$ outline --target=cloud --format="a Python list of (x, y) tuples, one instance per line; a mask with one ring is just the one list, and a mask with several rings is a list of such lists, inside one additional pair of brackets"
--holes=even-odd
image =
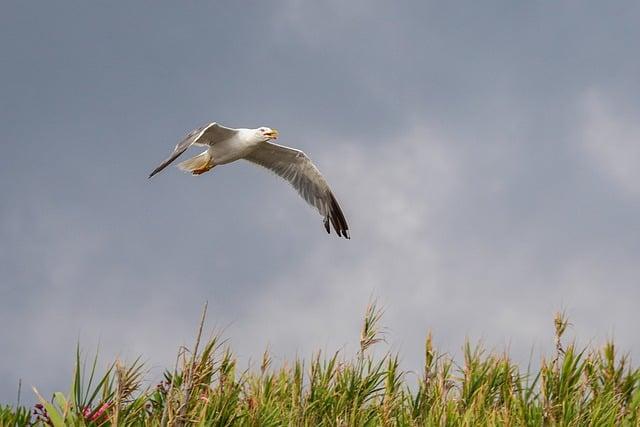
[[(334, 188), (345, 210), (352, 229), (352, 240), (346, 243), (336, 239), (311, 239), (305, 253), (292, 259), (295, 263), (269, 279), (252, 301), (238, 333), (241, 337), (252, 336), (246, 342), (258, 347), (270, 342), (276, 351), (289, 355), (296, 351), (310, 352), (317, 343), (316, 338), (332, 350), (354, 340), (363, 310), (369, 296), (379, 296), (384, 304), (402, 306), (407, 314), (423, 308), (423, 303), (439, 293), (437, 279), (440, 268), (436, 249), (430, 239), (451, 194), (455, 192), (461, 167), (453, 145), (425, 126), (415, 126), (386, 144), (367, 144), (360, 141), (343, 141), (317, 156), (316, 161), (330, 181), (338, 183)], [(336, 245), (350, 245), (344, 253), (335, 251)], [(246, 344), (241, 342), (244, 352), (249, 352)]]
[[(75, 342), (90, 350), (100, 340), (105, 358), (118, 354), (146, 357), (152, 367), (171, 364), (176, 347), (192, 338), (203, 301), (209, 300), (210, 324), (221, 326), (244, 358), (259, 356), (267, 342), (281, 357), (344, 346), (353, 351), (365, 305), (372, 294), (383, 304), (392, 347), (400, 350), (409, 368), (419, 367), (425, 330), (432, 329), (440, 347), (455, 353), (467, 335), (473, 341), (481, 337), (500, 350), (508, 343), (519, 360), (527, 362), (531, 344), (550, 344), (553, 311), (566, 307), (579, 336), (598, 339), (615, 330), (621, 348), (637, 350), (636, 313), (639, 244), (637, 86), (638, 56), (628, 48), (637, 37), (637, 13), (627, 12), (613, 29), (602, 6), (520, 4), (509, 7), (480, 3), (307, 2), (284, 0), (277, 4), (177, 7), (133, 10), (113, 6), (66, 9), (63, 5), (31, 7), (21, 3), (7, 7), (0, 40), (8, 65), (2, 68), (2, 135), (0, 227), (0, 318), (7, 327), (0, 334), (5, 349), (0, 356), (0, 400), (13, 398), (18, 376), (45, 391), (66, 387)], [(351, 242), (324, 235), (320, 217), (279, 180), (246, 164), (230, 165), (198, 179), (168, 171), (152, 183), (144, 179), (146, 173), (188, 129), (211, 119), (234, 126), (270, 125), (282, 130), (282, 142), (305, 150), (325, 173), (344, 209), (353, 231)]]
[[(287, 358), (296, 353), (309, 354), (321, 343), (326, 351), (344, 347), (355, 352), (359, 324), (369, 295), (378, 298), (387, 311), (383, 322), (389, 327), (391, 348), (402, 349), (406, 368), (416, 369), (420, 366), (421, 348), (426, 331), (432, 328), (441, 348), (457, 355), (465, 336), (474, 341), (483, 338), (488, 346), (500, 351), (508, 345), (517, 361), (527, 364), (533, 346), (536, 354), (552, 350), (552, 321), (554, 313), (565, 308), (576, 326), (570, 333), (599, 342), (608, 336), (612, 325), (627, 322), (630, 311), (614, 309), (626, 306), (621, 293), (611, 292), (612, 287), (629, 290), (640, 271), (615, 248), (608, 256), (601, 256), (597, 241), (586, 238), (585, 245), (577, 245), (570, 237), (565, 241), (565, 222), (574, 221), (572, 205), (529, 211), (537, 202), (512, 197), (513, 192), (526, 191), (519, 172), (526, 160), (526, 144), (516, 145), (495, 141), (490, 145), (477, 146), (474, 139), (455, 138), (428, 123), (417, 123), (380, 144), (376, 141), (346, 140), (321, 153), (316, 160), (329, 180), (340, 184), (336, 188), (353, 228), (351, 242), (310, 240), (304, 252), (291, 257), (289, 266), (270, 276), (250, 299), (241, 323), (231, 326), (232, 341), (245, 356), (269, 344), (276, 355)], [(623, 347), (633, 348), (639, 344), (626, 329), (616, 335)], [(346, 252), (335, 248), (344, 243), (350, 245)], [(599, 307), (609, 307), (606, 317)]]
[(598, 91), (592, 90), (585, 97), (583, 108), (584, 120), (583, 133), (584, 143), (583, 148), (594, 167), (622, 193), (629, 197), (640, 197), (640, 124), (635, 120), (636, 114), (632, 117), (621, 108), (617, 108), (607, 97)]

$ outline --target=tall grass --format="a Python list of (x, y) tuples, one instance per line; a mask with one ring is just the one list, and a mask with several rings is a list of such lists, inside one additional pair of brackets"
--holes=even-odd
[(76, 349), (75, 369), (69, 393), (56, 392), (49, 400), (35, 392), (40, 402), (32, 408), (0, 406), (0, 425), (99, 426), (119, 425), (202, 426), (240, 425), (245, 426), (476, 426), (489, 425), (512, 426), (640, 426), (640, 369), (631, 367), (628, 356), (619, 356), (612, 341), (599, 348), (577, 348), (575, 344), (562, 342), (568, 323), (563, 314), (555, 317), (555, 354), (542, 360), (538, 370), (522, 370), (508, 355), (488, 352), (482, 346), (465, 343), (460, 364), (435, 349), (430, 334), (426, 337), (422, 372), (417, 382), (400, 369), (398, 355), (390, 353), (375, 358), (371, 349), (383, 340), (380, 327), (382, 312), (372, 303), (367, 309), (360, 337), (360, 350), (351, 357), (340, 352), (329, 354), (318, 353), (309, 361), (298, 359), (275, 367), (267, 350), (263, 355), (259, 369), (240, 370), (233, 352), (218, 336), (202, 343), (202, 321), (193, 350), (180, 348), (174, 368), (165, 372), (162, 380), (153, 387), (143, 386), (144, 367), (138, 360), (126, 367), (116, 360), (98, 379), (95, 358), (87, 368)]

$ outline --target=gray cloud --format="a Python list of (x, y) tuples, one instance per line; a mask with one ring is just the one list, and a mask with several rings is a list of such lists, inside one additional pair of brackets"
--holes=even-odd
[[(46, 393), (67, 386), (76, 341), (89, 351), (100, 341), (103, 357), (144, 355), (156, 371), (171, 364), (178, 345), (191, 340), (203, 301), (210, 301), (210, 323), (223, 327), (244, 360), (258, 356), (268, 342), (278, 358), (309, 353), (317, 347), (354, 349), (363, 308), (372, 294), (385, 306), (392, 348), (401, 349), (406, 367), (418, 368), (427, 328), (443, 348), (455, 353), (467, 335), (500, 349), (508, 344), (520, 361), (527, 361), (532, 344), (541, 352), (550, 345), (552, 312), (566, 307), (581, 338), (599, 341), (614, 333), (623, 348), (636, 353), (640, 344), (632, 326), (639, 319), (631, 302), (638, 299), (639, 212), (637, 126), (640, 60), (632, 49), (638, 37), (638, 6), (629, 1), (623, 14), (613, 5), (566, 2), (509, 3), (339, 2), (310, 3), (289, 0), (275, 3), (252, 2), (224, 7), (166, 4), (149, 9), (140, 5), (9, 4), (0, 18), (0, 46), (8, 63), (0, 71), (0, 115), (1, 125), (0, 192), (0, 321), (7, 326), (0, 334), (0, 402), (13, 400), (18, 378)], [(281, 130), (282, 142), (302, 148), (317, 161), (341, 201), (353, 230), (351, 242), (326, 237), (319, 218), (280, 181), (246, 164), (231, 165), (195, 179), (172, 170), (148, 182), (146, 174), (185, 132), (211, 119), (233, 126), (271, 125)]]

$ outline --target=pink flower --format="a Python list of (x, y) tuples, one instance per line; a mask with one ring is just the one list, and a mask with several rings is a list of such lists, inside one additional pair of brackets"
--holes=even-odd
[(105, 411), (109, 408), (110, 404), (108, 403), (104, 403), (93, 415), (90, 420), (93, 421), (94, 421), (101, 417)]
[(109, 407), (111, 403), (107, 403), (102, 404), (98, 409), (92, 411), (92, 410), (88, 405), (82, 409), (82, 414), (86, 421), (95, 421), (99, 419)]

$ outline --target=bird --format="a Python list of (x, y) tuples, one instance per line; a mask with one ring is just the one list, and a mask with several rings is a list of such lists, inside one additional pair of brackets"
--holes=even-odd
[(337, 236), (350, 239), (349, 228), (343, 212), (326, 180), (317, 167), (305, 153), (297, 149), (273, 143), (279, 136), (279, 132), (269, 127), (260, 127), (255, 129), (226, 127), (215, 122), (211, 122), (188, 133), (175, 147), (170, 156), (156, 167), (150, 174), (150, 178), (162, 171), (192, 146), (206, 147), (205, 151), (178, 164), (178, 168), (195, 176), (202, 175), (217, 166), (227, 164), (242, 159), (267, 169), (287, 181), (309, 205), (313, 206), (323, 217), (324, 228), (330, 235), (332, 226)]

